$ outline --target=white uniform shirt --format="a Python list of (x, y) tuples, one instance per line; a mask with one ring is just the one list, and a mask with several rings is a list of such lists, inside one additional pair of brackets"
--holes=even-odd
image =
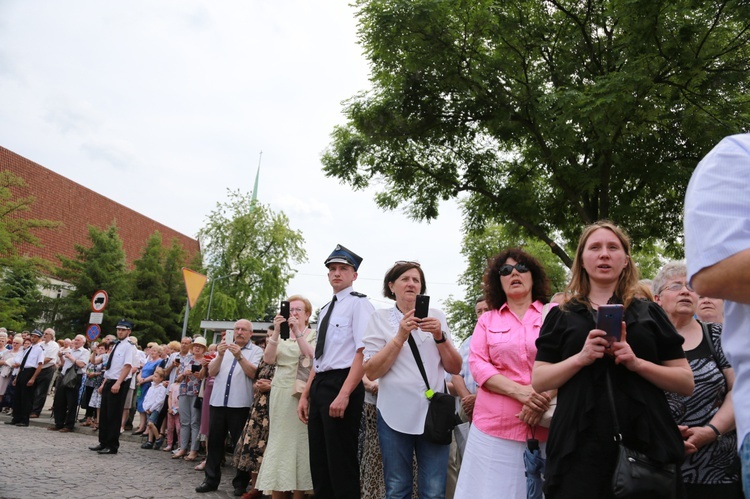
[[(424, 432), (424, 425), (429, 403), (425, 393), (427, 389), (409, 345), (406, 341), (398, 356), (388, 371), (378, 379), (379, 383), (377, 407), (389, 427), (402, 433), (420, 435)], [(364, 339), (364, 358), (368, 359), (384, 348), (386, 344), (395, 337), (403, 314), (395, 307), (376, 310), (372, 315)], [(414, 330), (412, 334), (417, 345), (431, 389), (435, 392), (444, 392), (444, 383), (445, 373), (438, 348), (431, 333)], [(441, 311), (430, 308), (427, 316), (436, 318), (441, 322), (442, 330), (446, 332), (447, 341), (451, 341), (445, 316)]]
[[(222, 357), (219, 372), (215, 378), (210, 400), (210, 405), (216, 407), (242, 408), (251, 406), (253, 401), (253, 380), (245, 374), (239, 361), (235, 362), (235, 356), (227, 350)], [(257, 367), (263, 356), (263, 350), (250, 341), (241, 349), (241, 355), (251, 363)]]
[[(698, 272), (750, 247), (750, 133), (726, 137), (701, 161), (693, 174), (687, 190), (685, 202), (685, 247), (689, 281)], [(732, 397), (737, 428), (738, 445), (741, 445), (750, 427), (750, 306), (725, 300), (725, 316), (721, 341), (724, 353), (733, 367), (736, 376)]]
[[(138, 351), (136, 347), (126, 339), (114, 345), (114, 356), (110, 368), (105, 371), (104, 379), (118, 380), (123, 368), (127, 364), (131, 366), (138, 365)], [(130, 374), (125, 377), (126, 382), (130, 378)], [(109, 355), (113, 355), (111, 351)]]
[[(337, 299), (328, 323), (323, 354), (319, 359), (315, 359), (315, 372), (322, 372), (340, 369), (347, 369), (351, 367), (356, 352), (364, 347), (363, 338), (374, 308), (367, 298), (352, 295), (353, 288), (349, 287), (336, 294)], [(319, 316), (318, 329), (330, 306), (330, 302), (321, 309)], [(321, 342), (319, 329), (317, 341)]]
[(20, 365), (26, 354), (27, 350), (21, 350), (16, 356), (14, 361), (15, 365), (20, 367), (20, 369), (29, 368), (37, 368), (39, 364), (43, 364), (44, 360), (44, 350), (40, 342), (35, 345), (28, 347), (32, 349), (23, 366)]

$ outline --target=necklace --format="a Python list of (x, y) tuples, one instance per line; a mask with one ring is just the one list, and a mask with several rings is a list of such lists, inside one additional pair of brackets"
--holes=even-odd
[(294, 337), (289, 339), (292, 339), (293, 341), (297, 341), (297, 339), (304, 336), (306, 332), (309, 328), (309, 326), (306, 326), (299, 336), (295, 335), (292, 336)]

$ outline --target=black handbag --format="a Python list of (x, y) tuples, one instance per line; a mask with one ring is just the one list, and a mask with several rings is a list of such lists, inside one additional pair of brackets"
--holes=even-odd
[(676, 490), (676, 471), (677, 465), (673, 463), (662, 463), (654, 461), (642, 453), (627, 447), (622, 443), (622, 438), (614, 400), (609, 370), (606, 373), (607, 390), (613, 417), (615, 440), (618, 444), (618, 454), (612, 481), (612, 487), (615, 497), (623, 499), (644, 494), (669, 498), (673, 498)]
[(418, 349), (412, 336), (410, 333), (408, 340), (411, 349), (416, 362), (427, 388), (427, 396), (429, 400), (429, 406), (425, 421), (423, 437), (427, 440), (433, 443), (444, 445), (450, 445), (452, 438), (452, 432), (456, 425), (462, 422), (456, 412), (455, 397), (447, 393), (433, 392), (430, 387)]
[(78, 377), (77, 370), (75, 364), (69, 368), (63, 376), (61, 382), (63, 387), (65, 388), (76, 389), (78, 382)]

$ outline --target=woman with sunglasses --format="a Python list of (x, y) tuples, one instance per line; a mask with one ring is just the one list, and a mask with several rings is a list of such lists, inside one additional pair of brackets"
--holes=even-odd
[[(537, 353), (533, 371), (533, 388), (538, 391), (559, 388), (555, 413), (550, 426), (545, 474), (545, 496), (549, 499), (592, 497), (614, 498), (612, 483), (619, 445), (614, 438), (616, 415), (623, 445), (645, 454), (654, 461), (665, 464), (682, 462), (685, 445), (676, 424), (672, 419), (664, 390), (689, 395), (694, 390), (693, 376), (682, 349), (683, 340), (660, 307), (655, 303), (637, 298), (638, 271), (631, 259), (629, 238), (622, 229), (605, 220), (585, 227), (578, 244), (564, 303), (550, 310), (537, 341)], [(622, 304), (624, 308), (619, 341), (607, 339), (605, 331), (596, 328), (596, 312), (605, 304)], [(666, 497), (682, 497), (681, 480), (675, 480), (674, 489)], [(608, 386), (612, 387), (615, 410), (613, 414)]]
[(457, 374), (461, 367), (461, 356), (452, 343), (444, 313), (431, 307), (425, 318), (415, 317), (416, 295), (426, 293), (425, 275), (418, 262), (399, 261), (386, 272), (383, 284), (384, 297), (395, 300), (395, 307), (373, 311), (364, 338), (364, 368), (366, 376), (373, 381), (378, 380), (377, 415), (377, 428), (382, 455), (386, 499), (411, 497), (413, 478), (413, 457), (416, 453), (418, 472), (418, 490), (420, 498), (444, 498), (450, 445), (442, 445), (429, 441), (423, 436), (425, 420), (430, 402), (426, 395), (427, 388), (409, 343), (411, 338), (420, 356), (431, 391), (445, 392), (445, 373)]
[(497, 496), (498, 484), (502, 484), (502, 496), (510, 498), (526, 498), (526, 476), (522, 457), (527, 441), (532, 435), (540, 442), (543, 453), (548, 429), (536, 426), (549, 406), (553, 393), (536, 392), (531, 386), (532, 365), (536, 354), (535, 342), (539, 335), (544, 304), (548, 301), (549, 282), (541, 265), (534, 257), (519, 249), (506, 249), (491, 259), (484, 277), (484, 293), (489, 310), (480, 317), (471, 339), (469, 363), (473, 377), (478, 386), (472, 421), (454, 497), (468, 499)]

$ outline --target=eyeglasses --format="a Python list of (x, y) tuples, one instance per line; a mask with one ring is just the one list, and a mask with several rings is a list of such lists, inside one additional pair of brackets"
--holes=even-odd
[(677, 292), (681, 291), (684, 286), (688, 291), (693, 292), (695, 292), (693, 288), (690, 284), (686, 283), (672, 283), (672, 284), (665, 286), (661, 288), (662, 291), (666, 289), (673, 292)]
[(305, 312), (305, 309), (303, 308), (291, 308), (290, 311), (292, 313), (301, 313)]
[(506, 276), (510, 275), (515, 268), (519, 273), (524, 273), (529, 272), (530, 269), (525, 265), (520, 263), (516, 263), (515, 265), (505, 264), (500, 267), (499, 272), (500, 276)]

